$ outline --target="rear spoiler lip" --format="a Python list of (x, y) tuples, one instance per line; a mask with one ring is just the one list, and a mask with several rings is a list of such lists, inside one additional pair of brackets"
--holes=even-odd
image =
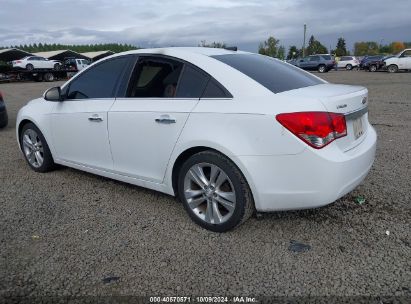
[(360, 117), (367, 113), (368, 113), (368, 105), (365, 106), (361, 108), (344, 114), (346, 119), (348, 120), (352, 120)]

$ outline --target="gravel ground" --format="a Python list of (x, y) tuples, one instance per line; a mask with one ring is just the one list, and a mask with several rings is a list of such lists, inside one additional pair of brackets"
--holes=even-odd
[[(411, 73), (386, 74), (357, 71), (332, 71), (321, 76), (331, 82), (364, 85), (369, 89), (370, 119), (379, 135), (376, 161), (368, 177), (358, 188), (333, 204), (320, 209), (302, 211), (272, 213), (253, 218), (232, 232), (221, 234), (211, 233), (193, 224), (179, 203), (170, 196), (67, 168), (44, 174), (36, 173), (29, 169), (17, 147), (15, 136), (15, 119), (18, 109), (31, 99), (40, 95), (51, 83), (22, 83), (0, 84), (0, 90), (4, 92), (10, 116), (9, 126), (0, 132), (0, 296), (40, 297), (45, 296), (163, 295), (168, 296), (196, 295), (317, 296), (401, 296), (411, 300), (410, 202), (411, 198)], [(367, 200), (361, 205), (355, 203), (356, 196), (363, 196)]]

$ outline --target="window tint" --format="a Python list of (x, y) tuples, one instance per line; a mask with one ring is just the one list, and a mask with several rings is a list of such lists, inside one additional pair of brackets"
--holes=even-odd
[(116, 85), (119, 78), (120, 77), (125, 66), (128, 61), (128, 57), (120, 57), (103, 62), (91, 68), (72, 81), (68, 89), (67, 98), (70, 99), (99, 98), (110, 98), (114, 97)]
[(322, 58), (326, 60), (332, 60), (332, 57), (329, 55), (321, 55)]
[(188, 64), (185, 64), (184, 70), (179, 83), (176, 95), (176, 97), (189, 98), (200, 98), (207, 84), (209, 77), (208, 75), (195, 68)]
[(224, 88), (214, 79), (210, 79), (204, 91), (202, 98), (230, 98), (232, 97), (230, 93)]
[(176, 97), (177, 86), (184, 63), (166, 58), (151, 57), (141, 57), (133, 72), (127, 92), (127, 97), (138, 97), (159, 98), (163, 97), (168, 98)]
[(318, 56), (311, 56), (310, 59), (310, 61), (319, 61), (320, 59), (320, 57)]
[(297, 67), (282, 62), (269, 57), (255, 54), (228, 54), (224, 55), (217, 55), (212, 57), (238, 70), (259, 83), (268, 89), (275, 93), (311, 86), (324, 83), (323, 81)]

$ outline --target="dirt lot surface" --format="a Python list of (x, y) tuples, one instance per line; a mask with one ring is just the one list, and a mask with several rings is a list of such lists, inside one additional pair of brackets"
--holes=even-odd
[[(9, 126), (0, 132), (0, 297), (13, 296), (27, 297), (99, 295), (145, 295), (150, 296), (203, 295), (226, 296), (235, 295), (342, 296), (400, 296), (411, 299), (411, 240), (410, 236), (411, 166), (411, 73), (386, 74), (357, 71), (332, 71), (320, 76), (331, 82), (366, 86), (369, 90), (370, 120), (379, 134), (376, 161), (368, 177), (356, 190), (329, 206), (314, 210), (272, 213), (253, 218), (232, 232), (221, 234), (211, 233), (193, 224), (179, 202), (170, 196), (67, 168), (62, 168), (47, 174), (34, 173), (26, 164), (17, 146), (15, 136), (15, 120), (17, 112), (28, 100), (39, 96), (51, 83), (20, 83), (0, 84), (0, 90), (4, 92), (10, 117)], [(355, 202), (357, 196), (365, 197), (365, 202), (361, 205)], [(300, 248), (294, 241), (307, 245), (301, 253)]]

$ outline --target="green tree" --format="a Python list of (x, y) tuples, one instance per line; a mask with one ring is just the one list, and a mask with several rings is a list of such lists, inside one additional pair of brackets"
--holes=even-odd
[(354, 54), (357, 56), (374, 55), (378, 54), (380, 50), (379, 46), (376, 42), (370, 41), (366, 42), (362, 41), (363, 42), (356, 42), (354, 45)]
[(280, 41), (280, 40), (273, 38), (275, 37), (270, 36), (266, 41), (260, 43), (259, 46), (258, 53), (264, 55), (272, 57), (276, 57), (278, 52), (278, 45)]
[(321, 54), (328, 53), (328, 52), (327, 48), (323, 45), (317, 40), (316, 40), (314, 36), (312, 35), (309, 40), (308, 46), (305, 53), (307, 54), (305, 55)]
[(391, 54), (393, 53), (391, 45), (381, 45), (379, 48), (379, 53), (386, 54)]
[(338, 39), (335, 51), (336, 56), (340, 57), (343, 56), (347, 55), (346, 43), (344, 38), (340, 37)]
[(291, 45), (293, 46), (290, 46), (288, 51), (287, 60), (289, 60), (300, 57), (302, 55), (302, 51), (298, 49), (295, 45)]
[(277, 54), (277, 56), (276, 57), (281, 60), (284, 60), (285, 58), (285, 47), (281, 45), (278, 49)]
[(207, 43), (207, 41), (206, 40), (202, 40), (198, 46), (203, 47), (220, 48), (225, 48), (227, 47), (225, 42), (217, 42)]

